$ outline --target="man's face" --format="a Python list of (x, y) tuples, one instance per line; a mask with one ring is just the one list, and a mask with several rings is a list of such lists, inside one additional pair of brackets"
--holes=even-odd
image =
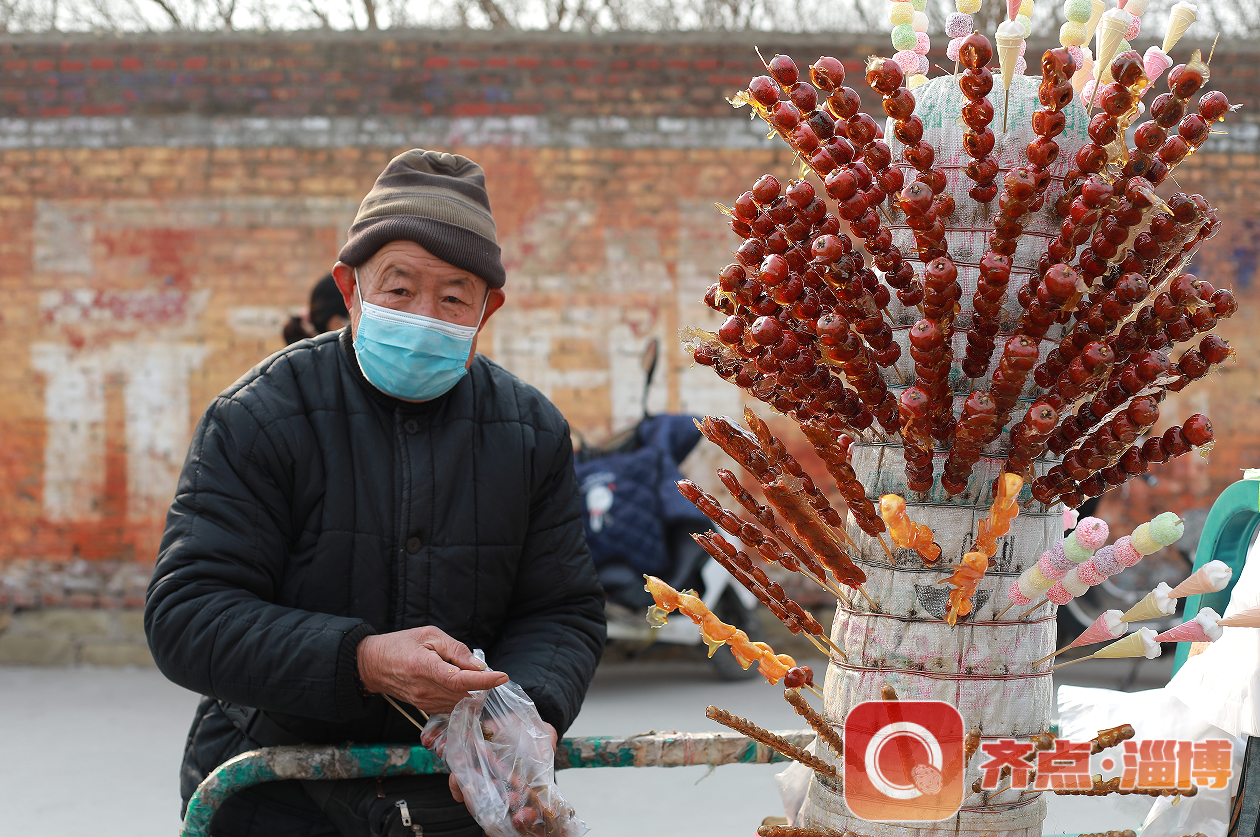
[[(401, 240), (388, 243), (356, 271), (360, 289), (356, 292), (355, 269), (339, 262), (332, 272), (349, 311), (352, 334), (356, 334), (362, 311), (359, 301), (359, 292), (365, 302), (402, 312), (420, 315), (463, 326), (482, 326), (505, 301), (503, 290), (489, 288), (483, 279), (441, 260), (414, 242)], [(477, 349), (475, 341), (468, 363)]]

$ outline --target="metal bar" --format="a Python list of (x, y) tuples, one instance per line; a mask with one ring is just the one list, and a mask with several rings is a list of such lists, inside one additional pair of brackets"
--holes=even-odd
[[(322, 746), (290, 746), (266, 748), (243, 753), (216, 768), (200, 785), (189, 802), (180, 837), (208, 837), (212, 818), (227, 797), (248, 787), (270, 781), (293, 779), (345, 779), (384, 776), (415, 775), (449, 772), (441, 760), (419, 745), (363, 745), (344, 747)], [(786, 760), (776, 752), (741, 735), (729, 732), (703, 733), (651, 733), (628, 737), (564, 738), (557, 748), (555, 769), (606, 767), (672, 767), (698, 765), (747, 764), (780, 762)], [(812, 729), (778, 733), (799, 746), (805, 747), (815, 738)]]

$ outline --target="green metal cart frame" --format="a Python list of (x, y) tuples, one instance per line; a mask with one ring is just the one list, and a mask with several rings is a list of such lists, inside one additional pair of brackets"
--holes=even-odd
[[(367, 745), (342, 747), (326, 746), (280, 746), (245, 752), (219, 766), (199, 785), (188, 805), (180, 837), (209, 837), (209, 827), (214, 815), (227, 797), (248, 787), (270, 781), (293, 779), (341, 779), (446, 773), (448, 768), (428, 750), (418, 745)], [(611, 767), (677, 767), (698, 765), (757, 764), (787, 761), (784, 757), (764, 745), (734, 733), (652, 733), (622, 738), (612, 737), (566, 738), (561, 741), (556, 752), (556, 769)], [(815, 738), (812, 729), (777, 733), (802, 748)]]

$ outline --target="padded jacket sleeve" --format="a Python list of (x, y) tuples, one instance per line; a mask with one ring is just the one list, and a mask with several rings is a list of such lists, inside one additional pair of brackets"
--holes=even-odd
[(357, 644), (373, 631), (364, 620), (317, 613), (272, 604), (293, 536), (291, 523), (281, 510), (291, 508), (293, 472), (257, 415), (241, 400), (221, 396), (211, 405), (197, 427), (167, 519), (156, 571), (147, 594), (144, 623), (148, 641), (158, 667), (170, 680), (193, 691), (233, 703), (333, 722), (348, 721), (365, 713), (367, 706), (355, 685)]
[(535, 454), (535, 484), (531, 499), (529, 527), (503, 632), (487, 660), (492, 666), (509, 674), (531, 697), (543, 718), (562, 736), (577, 715), (601, 655), (606, 639), (604, 596), (587, 547), (568, 427), (558, 415), (554, 429), (539, 429)]

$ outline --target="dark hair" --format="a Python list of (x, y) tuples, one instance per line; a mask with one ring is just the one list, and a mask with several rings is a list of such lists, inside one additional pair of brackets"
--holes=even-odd
[(333, 316), (349, 317), (340, 289), (336, 285), (333, 275), (330, 273), (319, 280), (312, 288), (309, 307), (309, 318), (317, 333), (322, 333), (328, 330), (328, 322)]

